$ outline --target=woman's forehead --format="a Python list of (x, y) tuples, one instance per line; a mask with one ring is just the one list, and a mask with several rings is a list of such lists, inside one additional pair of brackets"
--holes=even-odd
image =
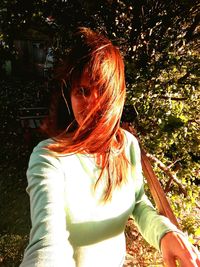
[(91, 82), (91, 78), (87, 70), (84, 70), (80, 76), (75, 78), (73, 84), (75, 85), (88, 86), (92, 86)]

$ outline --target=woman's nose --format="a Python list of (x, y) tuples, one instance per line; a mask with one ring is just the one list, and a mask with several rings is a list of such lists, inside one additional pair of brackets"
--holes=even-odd
[(98, 96), (97, 92), (95, 91), (96, 92), (92, 92), (90, 96), (87, 98), (88, 104), (92, 104), (93, 105), (97, 102)]
[(98, 96), (98, 94), (96, 90), (95, 90), (93, 94), (93, 97), (95, 101), (97, 100)]

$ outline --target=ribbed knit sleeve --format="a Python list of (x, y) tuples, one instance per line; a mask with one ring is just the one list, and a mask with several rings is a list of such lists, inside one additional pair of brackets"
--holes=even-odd
[(30, 196), (30, 208), (32, 225), (29, 244), (25, 251), (24, 257), (20, 267), (61, 267), (63, 266), (74, 267), (75, 265), (73, 257), (73, 250), (68, 240), (69, 234), (66, 227), (66, 220), (64, 196), (65, 187), (64, 184), (64, 175), (59, 160), (44, 146), (49, 143), (45, 141), (40, 143), (34, 150), (30, 158), (27, 174), (28, 184), (27, 191)]
[(145, 194), (144, 189), (144, 185), (142, 172), (141, 159), (141, 155), (139, 145), (135, 137), (130, 134), (126, 132), (129, 142), (129, 155), (131, 163), (133, 167), (135, 179), (136, 188), (135, 189), (135, 206), (132, 214), (134, 218), (136, 224), (140, 232), (147, 242), (152, 245), (159, 250), (160, 248), (160, 240), (167, 232), (174, 231), (181, 233), (174, 224), (171, 223), (169, 219), (164, 216), (159, 215), (155, 208), (154, 208), (149, 200)]
[(147, 242), (159, 250), (160, 248), (160, 242), (162, 237), (168, 232), (174, 231), (176, 232), (180, 232), (175, 225), (171, 223), (169, 219), (164, 216), (159, 215), (148, 199), (144, 192), (143, 188), (142, 188), (137, 198), (135, 207), (133, 211), (133, 216), (135, 220), (135, 222), (140, 232)]

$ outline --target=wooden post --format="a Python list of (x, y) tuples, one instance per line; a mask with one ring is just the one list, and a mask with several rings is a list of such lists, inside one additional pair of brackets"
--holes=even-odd
[(157, 177), (145, 152), (142, 148), (141, 150), (141, 155), (142, 167), (144, 175), (146, 179), (153, 198), (155, 202), (157, 208), (160, 214), (161, 214), (169, 218), (171, 222), (177, 226), (179, 229), (179, 225), (177, 220), (174, 214), (168, 201), (164, 191)]
[[(157, 176), (156, 175), (148, 158), (145, 151), (144, 150), (140, 144), (141, 154), (141, 160), (143, 173), (146, 179), (152, 196), (154, 200), (159, 213), (162, 215), (166, 216), (171, 222), (179, 228), (181, 228), (180, 227), (176, 218), (172, 210), (168, 200), (162, 187)], [(140, 145), (139, 137), (138, 139), (135, 129), (128, 123), (124, 123), (123, 122), (122, 127), (134, 135), (137, 139)]]

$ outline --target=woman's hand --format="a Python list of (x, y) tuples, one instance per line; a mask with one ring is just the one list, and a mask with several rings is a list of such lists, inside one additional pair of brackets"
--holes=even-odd
[(199, 267), (200, 265), (200, 254), (198, 250), (193, 246), (190, 243), (184, 236), (176, 232), (170, 232), (163, 236), (161, 240), (161, 250), (163, 257), (163, 259), (167, 267), (175, 267), (177, 266), (176, 262), (180, 263), (179, 264), (178, 266), (185, 267)]

